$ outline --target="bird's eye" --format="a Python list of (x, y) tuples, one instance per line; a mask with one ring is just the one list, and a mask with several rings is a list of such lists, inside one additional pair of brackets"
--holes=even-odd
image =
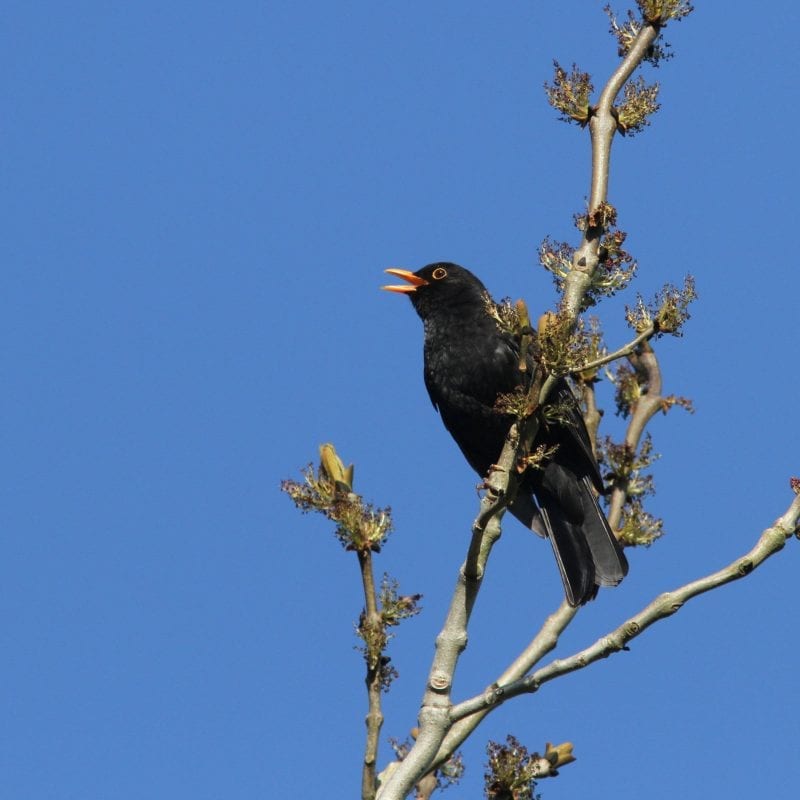
[(432, 273), (432, 278), (435, 280), (441, 280), (447, 276), (447, 270), (441, 267), (437, 267), (439, 268), (434, 269)]

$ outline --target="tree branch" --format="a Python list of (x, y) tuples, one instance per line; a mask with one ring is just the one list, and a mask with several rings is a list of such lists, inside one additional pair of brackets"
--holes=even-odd
[(592, 154), (592, 168), (588, 210), (588, 224), (584, 233), (582, 244), (574, 252), (571, 272), (565, 278), (563, 307), (573, 320), (577, 319), (586, 293), (599, 262), (599, 243), (606, 226), (602, 223), (593, 222), (594, 215), (608, 199), (608, 188), (611, 146), (618, 126), (613, 104), (617, 96), (636, 68), (640, 65), (659, 33), (659, 29), (654, 24), (646, 23), (642, 27), (623, 60), (607, 82), (589, 120)]
[[(535, 692), (542, 684), (568, 673), (581, 669), (598, 660), (625, 649), (626, 645), (652, 625), (676, 613), (688, 601), (706, 592), (749, 575), (768, 558), (782, 549), (789, 538), (797, 534), (800, 523), (800, 495), (797, 495), (785, 513), (770, 527), (764, 530), (755, 546), (746, 554), (720, 570), (669, 592), (660, 595), (637, 614), (587, 648), (567, 658), (555, 660), (536, 672), (512, 684), (497, 688), (492, 695), (496, 706), (517, 695)], [(452, 717), (465, 716), (478, 710), (485, 702), (485, 695), (454, 706)]]
[(593, 453), (597, 458), (597, 439), (602, 413), (598, 408), (594, 384), (593, 380), (586, 380), (581, 383), (582, 396), (584, 407), (583, 416)]
[[(590, 646), (567, 658), (556, 660), (531, 675), (506, 683), (502, 679), (481, 694), (454, 706), (450, 718), (455, 722), (453, 734), (468, 721), (479, 720), (511, 698), (536, 691), (542, 684), (568, 673), (581, 669), (598, 660), (625, 649), (626, 645), (652, 625), (676, 613), (688, 600), (725, 584), (747, 576), (771, 556), (781, 550), (792, 535), (797, 535), (797, 528), (800, 523), (800, 495), (798, 495), (786, 511), (771, 527), (766, 529), (750, 552), (718, 571), (657, 597), (640, 612)], [(537, 659), (554, 646), (563, 627), (563, 607), (549, 618), (540, 635), (546, 641), (545, 648), (540, 647)], [(547, 641), (546, 630), (549, 625), (555, 627), (558, 632)]]
[(558, 609), (548, 617), (539, 632), (525, 649), (502, 674), (481, 696), (488, 700), (483, 706), (472, 711), (458, 716), (453, 714), (465, 704), (461, 702), (452, 708), (450, 717), (452, 725), (435, 757), (432, 768), (436, 768), (448, 760), (493, 708), (494, 704), (490, 699), (498, 687), (522, 679), (535, 664), (556, 647), (561, 634), (580, 609), (570, 607), (564, 600)]
[(526, 675), (533, 665), (556, 646), (560, 635), (578, 611), (565, 603), (549, 617), (536, 637), (499, 679), (482, 693), (453, 706), (450, 717), (453, 724), (434, 762), (434, 767), (446, 761), (485, 717), (513, 697), (537, 691), (542, 684), (568, 673), (582, 669), (592, 663), (625, 649), (626, 645), (652, 625), (674, 614), (690, 599), (748, 575), (768, 558), (781, 550), (790, 537), (800, 535), (800, 494), (783, 515), (764, 531), (751, 551), (721, 570), (658, 596), (640, 612), (588, 647), (567, 658), (556, 660), (531, 675)]
[[(648, 390), (636, 403), (626, 433), (624, 441), (625, 446), (635, 453), (638, 447), (646, 426), (656, 413), (664, 409), (664, 399), (662, 395), (662, 377), (660, 367), (655, 353), (650, 345), (644, 345), (632, 360), (634, 367), (645, 372)], [(622, 518), (622, 510), (628, 496), (627, 485), (616, 485), (612, 491), (609, 503), (608, 521), (612, 528), (618, 531)]]
[[(368, 695), (368, 711), (365, 721), (367, 729), (361, 788), (362, 800), (373, 800), (376, 792), (376, 765), (380, 732), (384, 720), (381, 705), (381, 652), (373, 653), (369, 640), (365, 640), (365, 658), (367, 665), (365, 681)], [(381, 617), (378, 609), (371, 550), (366, 549), (357, 552), (365, 599), (365, 629), (378, 632), (383, 627)]]
[(639, 345), (648, 340), (655, 334), (655, 324), (651, 322), (637, 337), (627, 344), (615, 351), (585, 364), (571, 371), (573, 373), (579, 373), (591, 371), (633, 353)]
[(613, 137), (617, 129), (617, 123), (613, 105), (620, 91), (647, 54), (659, 34), (659, 28), (649, 22), (643, 26), (625, 57), (610, 78), (602, 92), (589, 124), (592, 138), (592, 180), (589, 204), (590, 213), (607, 200), (611, 145)]
[[(517, 465), (522, 457), (529, 452), (538, 428), (538, 419), (532, 415), (512, 425), (497, 463), (490, 469), (485, 486), (487, 490), (481, 501), (478, 516), (473, 524), (471, 540), (466, 559), (460, 570), (456, 586), (443, 628), (437, 637), (433, 662), (429, 675), (419, 717), (419, 732), (413, 747), (402, 761), (383, 773), (384, 782), (378, 793), (380, 800), (402, 800), (419, 780), (432, 769), (431, 765), (450, 727), (451, 690), (458, 659), (466, 647), (468, 622), (479, 591), (492, 548), (501, 535), (500, 523), (506, 507), (516, 493)], [(528, 394), (529, 400), (535, 409), (544, 376), (540, 373), (535, 377)]]

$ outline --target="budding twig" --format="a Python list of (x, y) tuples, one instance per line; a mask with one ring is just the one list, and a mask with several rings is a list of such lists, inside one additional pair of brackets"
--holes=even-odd
[(646, 330), (641, 333), (632, 341), (615, 351), (585, 364), (580, 367), (572, 371), (575, 373), (581, 373), (591, 371), (626, 356), (632, 354), (641, 343), (651, 338), (655, 333), (655, 325), (651, 323)]

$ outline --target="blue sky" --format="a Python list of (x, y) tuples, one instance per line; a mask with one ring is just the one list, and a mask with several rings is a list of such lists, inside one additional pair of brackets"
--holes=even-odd
[[(354, 797), (358, 791), (365, 700), (353, 629), (361, 604), (355, 558), (341, 551), (323, 520), (300, 517), (277, 489), (331, 440), (356, 467), (356, 489), (395, 510), (397, 532), (377, 563), (423, 597), (424, 613), (401, 628), (390, 652), (401, 676), (385, 702), (384, 736), (404, 737), (413, 725), (427, 668), (476, 508), (475, 478), (440, 425), (421, 383), (421, 327), (407, 300), (378, 291), (385, 268), (452, 259), (474, 270), (497, 296), (525, 297), (536, 313), (554, 305), (555, 293), (535, 254), (544, 236), (576, 241), (570, 222), (588, 190), (588, 134), (558, 122), (541, 90), (554, 58), (592, 71), (597, 86), (616, 61), (600, 2), (201, 3), (11, 2), (4, 11), (2, 38), (3, 449), (5, 453), (0, 766), (5, 796), (24, 798), (248, 798), (262, 796)], [(582, 612), (557, 651), (566, 656), (615, 626), (657, 595), (743, 555), (790, 500), (788, 477), (798, 473), (797, 282), (792, 247), (797, 210), (797, 6), (780, 0), (752, 13), (742, 4), (702, 3), (689, 19), (666, 30), (677, 57), (659, 70), (662, 110), (644, 135), (614, 143), (610, 196), (641, 269), (634, 288), (599, 308), (613, 345), (627, 335), (619, 321), (625, 303), (691, 271), (701, 293), (684, 338), (658, 344), (667, 391), (692, 397), (698, 412), (654, 419), (657, 495), (650, 508), (664, 518), (667, 536), (649, 551), (630, 553), (630, 576)], [(494, 714), (464, 750), (469, 772), (452, 797), (479, 797), (486, 739), (512, 733), (532, 748), (571, 739), (579, 760), (540, 788), (546, 800), (593, 794), (625, 798), (796, 797), (800, 780), (795, 601), (799, 551), (794, 541), (750, 578), (701, 598), (635, 641), (630, 651), (552, 684)], [(456, 697), (470, 696), (491, 682), (561, 599), (549, 549), (511, 521), (491, 563), (457, 679)], [(622, 429), (609, 408), (603, 431)]]

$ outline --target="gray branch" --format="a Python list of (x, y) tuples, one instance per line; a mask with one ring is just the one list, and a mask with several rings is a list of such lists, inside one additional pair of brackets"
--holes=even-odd
[(789, 538), (797, 535), (800, 522), (800, 495), (797, 495), (785, 513), (770, 527), (764, 530), (755, 546), (746, 554), (722, 569), (657, 597), (639, 612), (588, 647), (566, 658), (555, 660), (532, 674), (508, 684), (494, 685), (482, 694), (454, 706), (451, 712), (451, 720), (458, 722), (479, 714), (484, 715), (507, 700), (522, 694), (535, 692), (545, 683), (563, 675), (582, 669), (599, 660), (624, 650), (627, 644), (652, 625), (678, 612), (686, 602), (704, 593), (749, 575), (768, 558), (782, 549)]

